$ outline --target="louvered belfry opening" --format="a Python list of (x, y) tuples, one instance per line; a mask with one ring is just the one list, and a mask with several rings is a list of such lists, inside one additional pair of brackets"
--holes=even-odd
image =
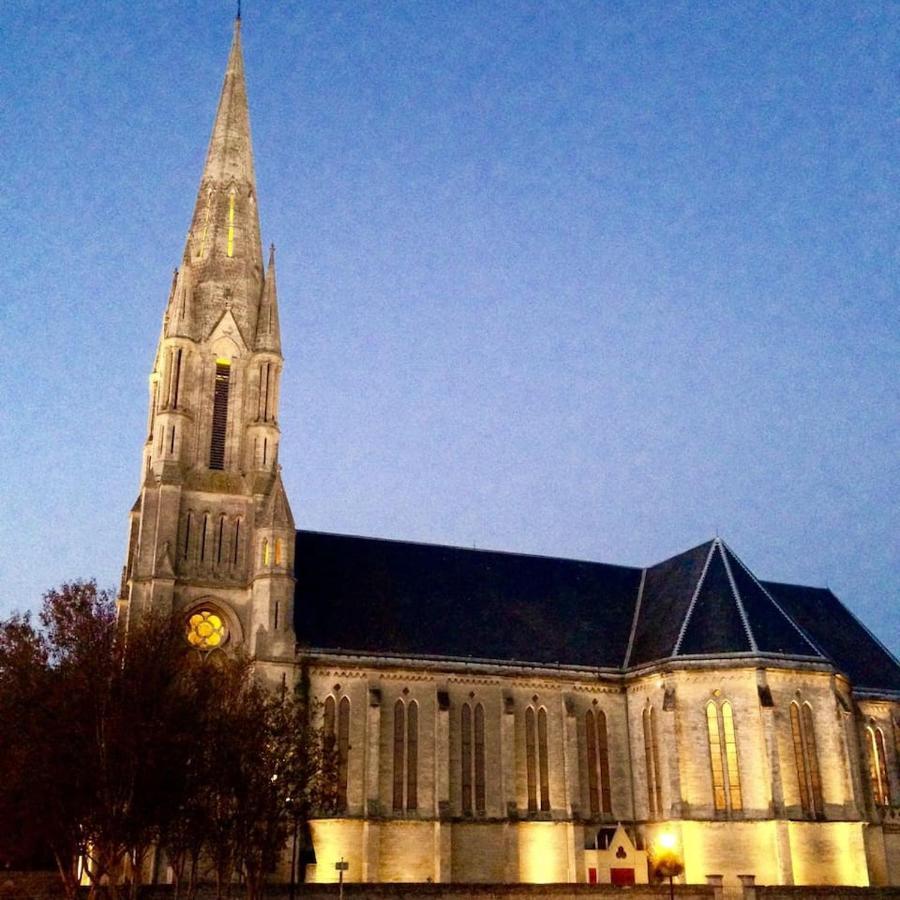
[(215, 382), (209, 468), (220, 470), (224, 468), (230, 374), (230, 362), (226, 360), (217, 360)]

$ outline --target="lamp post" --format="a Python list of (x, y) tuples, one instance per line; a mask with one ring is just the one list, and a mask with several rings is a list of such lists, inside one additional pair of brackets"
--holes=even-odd
[(654, 872), (659, 878), (668, 878), (670, 891), (670, 900), (674, 900), (674, 887), (673, 878), (683, 872), (684, 866), (678, 848), (676, 835), (670, 831), (663, 831), (656, 839), (651, 848), (651, 860)]
[(344, 872), (349, 869), (349, 863), (347, 862), (341, 857), (340, 861), (335, 863), (335, 868), (339, 874), (339, 900), (343, 900)]

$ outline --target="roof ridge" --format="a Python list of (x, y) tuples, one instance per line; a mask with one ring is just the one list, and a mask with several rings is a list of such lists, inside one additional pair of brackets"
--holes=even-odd
[(629, 664), (638, 622), (643, 596), (647, 569), (643, 568), (641, 574), (641, 579), (639, 585), (637, 598), (632, 623), (623, 664), (623, 668), (627, 668)]
[(830, 656), (823, 652), (822, 648), (802, 629), (774, 598), (754, 574), (733, 550), (722, 540), (723, 546), (734, 558), (744, 571), (759, 588), (780, 613), (815, 652), (824, 659), (830, 659)]
[(745, 609), (732, 573), (727, 554), (723, 550), (723, 541), (717, 537), (715, 542), (719, 548), (726, 572), (741, 619), (752, 651), (757, 652), (758, 646), (754, 635)]
[(716, 539), (710, 542), (710, 549), (705, 562), (684, 618), (682, 622), (676, 642), (670, 655), (673, 657), (678, 655), (682, 641), (702, 587), (716, 546)]
[(664, 565), (671, 561), (687, 555), (698, 549), (707, 545), (707, 544), (714, 543), (717, 538), (711, 538), (713, 539), (708, 539), (692, 546), (680, 552), (675, 553), (646, 567), (649, 569), (654, 569)]
[(644, 571), (643, 567), (613, 563), (588, 559), (511, 550), (502, 550), (478, 547), (469, 547), (453, 544), (437, 543), (429, 541), (394, 538), (351, 533), (346, 533), (300, 528), (296, 532), (332, 537), (356, 539), (395, 544), (403, 544), (424, 547), (463, 551), (471, 553), (490, 554), (505, 556), (522, 557), (603, 566), (610, 568), (638, 572)]

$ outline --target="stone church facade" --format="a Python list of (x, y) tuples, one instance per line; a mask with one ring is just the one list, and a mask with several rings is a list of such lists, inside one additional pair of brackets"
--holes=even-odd
[(335, 862), (346, 860), (348, 880), (443, 882), (641, 882), (647, 879), (647, 850), (665, 832), (684, 858), (686, 882), (722, 875), (727, 886), (748, 873), (765, 884), (900, 884), (900, 664), (828, 590), (760, 581), (718, 537), (647, 569), (296, 530), (278, 465), (280, 380), (283, 363), (273, 249), (263, 258), (238, 20), (184, 255), (172, 283), (150, 381), (150, 404), (140, 494), (132, 512), (119, 612), (125, 624), (153, 608), (183, 619), (186, 640), (201, 652), (247, 651), (272, 684), (293, 683), (305, 670), (339, 752), (339, 813), (311, 824), (305, 877), (312, 881), (335, 881)]

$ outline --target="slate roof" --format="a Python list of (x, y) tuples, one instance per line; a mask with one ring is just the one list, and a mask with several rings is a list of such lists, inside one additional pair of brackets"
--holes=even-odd
[(840, 601), (829, 589), (769, 582), (765, 582), (764, 586), (792, 618), (828, 656), (839, 670), (848, 676), (855, 688), (874, 691), (888, 690), (900, 692), (900, 665), (897, 660)]
[(297, 532), (295, 617), (298, 642), (311, 646), (364, 652), (440, 656), (620, 668), (631, 625), (641, 569), (597, 563), (304, 531)]
[(648, 569), (635, 628), (635, 639), (627, 665), (634, 666), (674, 656), (712, 655), (719, 656), (737, 653), (773, 653), (822, 659), (823, 655), (722, 540), (714, 539)]
[(644, 570), (601, 563), (298, 530), (296, 550), (295, 629), (300, 646), (376, 655), (452, 658), (623, 669), (678, 657), (774, 654), (831, 662), (860, 689), (900, 691), (900, 664), (828, 590), (759, 581), (724, 542), (716, 538)]

